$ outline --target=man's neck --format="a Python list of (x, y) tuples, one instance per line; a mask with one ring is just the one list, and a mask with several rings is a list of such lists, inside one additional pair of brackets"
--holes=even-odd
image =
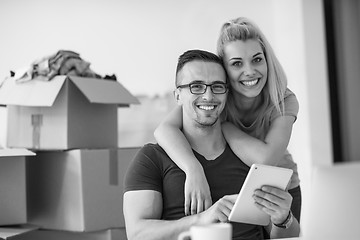
[(220, 122), (219, 121), (213, 126), (204, 127), (196, 126), (193, 124), (185, 124), (184, 122), (183, 131), (185, 136), (189, 142), (191, 147), (197, 152), (202, 155), (208, 160), (213, 160), (222, 154), (226, 146), (226, 141), (222, 133), (221, 128)]

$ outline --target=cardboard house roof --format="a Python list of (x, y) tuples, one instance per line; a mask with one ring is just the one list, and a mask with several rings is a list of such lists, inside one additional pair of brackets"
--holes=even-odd
[(139, 104), (138, 99), (131, 94), (122, 84), (116, 81), (101, 79), (87, 78), (72, 76), (55, 76), (51, 81), (32, 80), (25, 83), (17, 83), (11, 78), (6, 80), (0, 88), (0, 105), (40, 106), (41, 107), (52, 106), (66, 80), (72, 81), (75, 85), (91, 103), (116, 104), (120, 106), (128, 106), (131, 104)]

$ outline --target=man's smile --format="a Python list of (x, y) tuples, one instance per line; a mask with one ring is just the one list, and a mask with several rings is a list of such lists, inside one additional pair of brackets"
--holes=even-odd
[(215, 109), (216, 106), (214, 105), (197, 105), (197, 107), (203, 110), (210, 111), (214, 109)]

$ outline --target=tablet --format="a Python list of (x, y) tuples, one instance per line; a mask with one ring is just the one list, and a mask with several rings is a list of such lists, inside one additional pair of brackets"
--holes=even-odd
[(258, 208), (256, 206), (254, 201), (253, 196), (255, 190), (260, 188), (265, 185), (273, 186), (285, 190), (289, 182), (293, 172), (291, 169), (272, 166), (257, 164), (253, 164), (251, 167), (229, 216), (229, 221), (245, 223), (265, 226), (269, 224), (270, 220), (270, 216)]

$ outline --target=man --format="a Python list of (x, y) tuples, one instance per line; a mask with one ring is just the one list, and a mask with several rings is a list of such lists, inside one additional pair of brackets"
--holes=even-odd
[[(209, 208), (201, 213), (185, 217), (184, 210), (184, 193), (185, 173), (173, 162), (158, 144), (147, 144), (139, 152), (129, 167), (125, 177), (124, 212), (127, 235), (130, 240), (139, 239), (149, 240), (154, 239), (177, 239), (179, 233), (188, 230), (190, 226), (220, 222), (227, 222), (229, 214), (248, 172), (249, 168), (231, 151), (222, 134), (219, 116), (225, 105), (227, 94), (226, 75), (220, 59), (214, 54), (199, 50), (190, 50), (180, 56), (176, 73), (176, 84), (175, 97), (178, 104), (182, 106), (183, 118), (183, 132), (203, 168), (209, 184), (214, 204)], [(254, 192), (254, 201), (271, 215), (272, 222), (280, 224), (285, 221), (288, 216), (292, 199), (289, 193), (272, 187), (268, 187)], [(238, 223), (233, 223), (233, 239), (263, 239), (262, 226)], [(300, 226), (295, 219), (288, 228), (281, 228), (269, 225), (267, 229), (272, 238), (298, 236)]]

